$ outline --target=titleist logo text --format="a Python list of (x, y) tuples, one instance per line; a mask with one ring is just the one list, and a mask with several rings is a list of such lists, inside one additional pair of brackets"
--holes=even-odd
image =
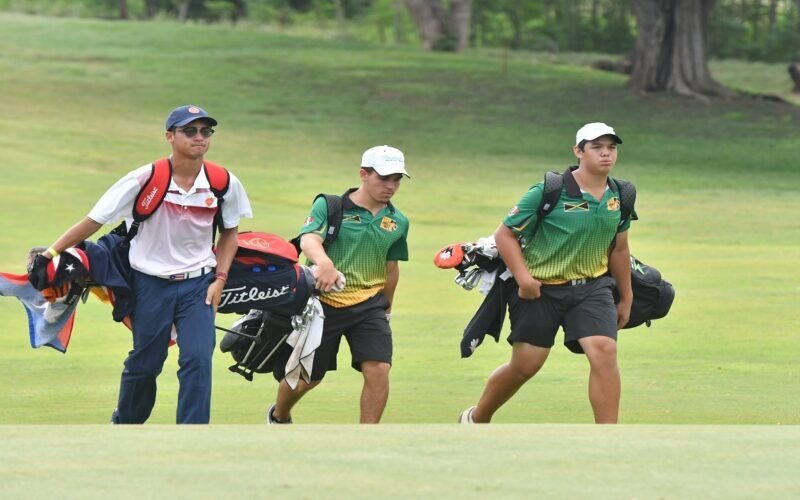
[(290, 289), (289, 285), (285, 285), (278, 289), (269, 288), (263, 291), (257, 287), (251, 287), (248, 291), (247, 286), (235, 288), (224, 289), (221, 294), (221, 298), (219, 307), (223, 307), (226, 305), (240, 304), (250, 302), (254, 302), (278, 297), (288, 294)]
[(158, 191), (158, 187), (153, 187), (152, 191), (144, 198), (141, 204), (141, 205), (144, 209), (148, 209), (151, 203), (155, 197)]

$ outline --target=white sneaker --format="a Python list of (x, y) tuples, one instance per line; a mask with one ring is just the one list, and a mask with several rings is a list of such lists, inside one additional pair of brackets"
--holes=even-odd
[(472, 416), (474, 410), (475, 410), (476, 406), (472, 406), (461, 412), (459, 416), (458, 423), (463, 424), (473, 424), (475, 423)]
[(281, 421), (277, 419), (274, 415), (274, 411), (277, 403), (273, 403), (268, 407), (267, 414), (267, 424), (293, 424), (291, 417), (286, 421)]

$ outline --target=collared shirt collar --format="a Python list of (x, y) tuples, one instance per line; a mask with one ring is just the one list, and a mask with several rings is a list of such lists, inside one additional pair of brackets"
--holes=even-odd
[[(359, 188), (349, 188), (342, 196), (342, 206), (344, 210), (352, 209), (358, 207), (366, 210), (365, 208), (358, 205), (350, 199), (350, 195)], [(387, 208), (391, 213), (395, 213), (395, 208), (391, 202), (387, 202)]]
[[(200, 171), (196, 177), (192, 186), (185, 194), (192, 194), (202, 189), (206, 190), (210, 189), (210, 183), (205, 172), (205, 163), (202, 163)], [(184, 192), (181, 187), (177, 185), (171, 175), (169, 190), (174, 190), (180, 192)], [(172, 172), (172, 154), (168, 157), (170, 164), (171, 174)]]
[[(579, 168), (578, 166), (570, 166), (563, 174), (565, 186), (569, 197), (574, 198), (582, 198), (581, 190), (576, 180), (574, 179), (573, 172)], [(613, 183), (610, 177), (607, 180), (607, 184), (609, 188), (616, 193), (617, 192), (617, 188), (614, 182)]]

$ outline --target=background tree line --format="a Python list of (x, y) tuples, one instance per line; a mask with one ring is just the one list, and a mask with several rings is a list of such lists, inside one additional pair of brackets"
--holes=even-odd
[[(514, 50), (568, 51), (625, 54), (634, 48), (637, 35), (637, 24), (634, 7), (637, 2), (630, 0), (0, 0), (0, 9), (40, 14), (139, 19), (169, 18), (210, 22), (246, 20), (253, 23), (283, 25), (295, 23), (314, 23), (325, 28), (347, 23), (362, 26), (383, 42), (404, 43), (419, 40), (429, 49), (454, 50), (466, 47), (504, 47)], [(707, 49), (709, 57), (730, 58), (775, 62), (794, 60), (800, 47), (800, 0), (716, 0), (710, 12), (707, 28)]]

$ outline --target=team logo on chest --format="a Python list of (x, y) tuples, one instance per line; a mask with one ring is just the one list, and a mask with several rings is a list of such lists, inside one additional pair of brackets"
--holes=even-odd
[(386, 216), (381, 220), (380, 227), (384, 230), (389, 232), (393, 232), (397, 230), (397, 222), (387, 216)]
[(611, 198), (607, 201), (607, 207), (608, 211), (618, 211), (620, 208), (620, 202), (619, 198), (615, 197)]
[(343, 216), (342, 221), (344, 223), (353, 223), (357, 224), (361, 223), (361, 219), (359, 215), (345, 215), (347, 216)]
[(564, 212), (578, 212), (589, 211), (588, 201), (584, 201), (576, 204), (574, 203), (564, 203)]

